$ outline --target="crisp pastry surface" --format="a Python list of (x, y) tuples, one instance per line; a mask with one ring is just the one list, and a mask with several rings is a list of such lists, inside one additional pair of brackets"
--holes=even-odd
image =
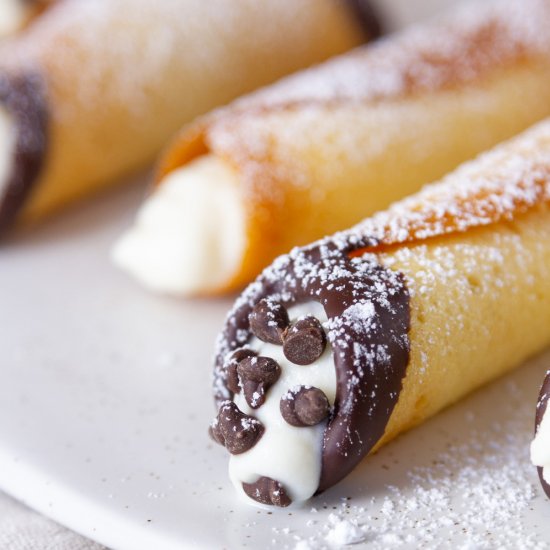
[[(549, 341), (550, 310), (550, 122), (543, 122), (514, 141), (512, 146), (506, 144), (461, 167), (438, 184), (432, 185), (357, 226), (358, 231), (375, 237), (378, 243), (373, 249), (379, 252), (382, 263), (405, 274), (411, 293), (411, 360), (401, 396), (382, 443), (403, 429), (422, 420), (464, 393), (516, 365), (541, 348), (541, 342)], [(405, 409), (407, 420), (399, 417)], [(416, 413), (410, 416), (411, 406)]]
[(381, 246), (390, 246), (403, 243), (412, 243), (426, 239), (466, 231), (471, 228), (497, 223), (503, 220), (510, 220), (536, 206), (550, 201), (550, 164), (547, 159), (550, 148), (550, 134), (548, 122), (543, 122), (516, 141), (512, 152), (505, 146), (484, 154), (472, 162), (465, 164), (439, 183), (426, 186), (421, 192), (394, 205), (386, 211), (374, 216), (358, 226), (357, 230), (375, 237)]
[(240, 268), (218, 290), (234, 289), (249, 281), (278, 254), (326, 234), (348, 227), (374, 212), (385, 209), (392, 202), (418, 190), (425, 183), (436, 180), (456, 166), (521, 131), (550, 114), (550, 41), (544, 29), (550, 24), (550, 7), (546, 1), (528, 0), (528, 4), (514, 0), (505, 0), (459, 10), (447, 18), (381, 41), (284, 80), (216, 112), (184, 130), (162, 161), (157, 179), (160, 184), (167, 173), (204, 154), (215, 155), (232, 166), (240, 175), (240, 189), (247, 220), (246, 247)]

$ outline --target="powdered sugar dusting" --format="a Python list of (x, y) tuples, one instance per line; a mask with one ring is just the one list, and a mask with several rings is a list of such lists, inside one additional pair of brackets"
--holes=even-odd
[[(544, 31), (550, 26), (550, 7), (545, 0), (493, 0), (484, 3), (470, 2), (454, 10), (451, 15), (418, 26), (373, 44), (335, 58), (318, 66), (283, 79), (277, 83), (237, 101), (228, 109), (223, 109), (216, 114), (215, 121), (223, 120), (224, 115), (238, 115), (250, 110), (253, 117), (259, 111), (263, 116), (266, 110), (278, 110), (294, 106), (357, 102), (375, 102), (392, 100), (407, 94), (424, 93), (469, 82), (528, 57), (549, 56), (550, 38)], [(223, 130), (215, 139), (228, 146), (232, 137)]]
[[(284, 525), (289, 525), (285, 534), (280, 529), (274, 543), (280, 547), (328, 550), (353, 544), (352, 532), (361, 542), (359, 547), (374, 550), (421, 548), (450, 548), (490, 550), (500, 548), (547, 549), (550, 545), (542, 535), (548, 503), (540, 502), (537, 475), (528, 458), (528, 446), (532, 436), (535, 389), (532, 382), (539, 379), (549, 358), (547, 354), (510, 379), (502, 381), (441, 416), (437, 420), (391, 445), (378, 455), (370, 458), (368, 467), (353, 475), (348, 482), (324, 502), (315, 502), (315, 508), (305, 511), (295, 523), (281, 518)], [(532, 508), (540, 503), (540, 523), (533, 519)], [(339, 498), (342, 493), (350, 496)]]
[[(97, 0), (91, 1), (67, 0), (53, 5), (29, 30), (12, 43), (3, 45), (2, 64), (7, 63), (18, 68), (33, 63), (46, 66), (50, 86), (57, 92), (71, 95), (72, 101), (61, 102), (59, 116), (69, 116), (74, 108), (96, 110), (109, 101), (121, 102), (136, 115), (144, 116), (153, 99), (162, 101), (154, 107), (163, 110), (162, 97), (173, 107), (167, 98), (175, 96), (195, 116), (256, 87), (350, 47), (358, 42), (357, 38), (341, 36), (326, 46), (315, 39), (319, 28), (338, 9), (326, 2), (319, 8), (322, 15), (316, 16), (312, 0), (288, 2), (256, 2), (252, 0), (231, 1), (175, 0)], [(175, 132), (184, 121), (174, 116), (171, 126)], [(269, 63), (269, 71), (256, 61), (263, 56)], [(221, 95), (217, 102), (206, 104), (204, 98)], [(79, 78), (81, 66), (85, 66), (85, 77)], [(186, 93), (186, 101), (181, 101), (182, 92)]]
[[(339, 181), (342, 172), (360, 180), (362, 170), (372, 162), (376, 165), (392, 145), (397, 144), (403, 132), (415, 144), (415, 132), (421, 133), (429, 115), (424, 109), (412, 110), (398, 100), (430, 99), (430, 94), (443, 90), (459, 89), (468, 93), (467, 111), (471, 114), (492, 112), (492, 100), (477, 93), (494, 76), (513, 68), (548, 64), (550, 57), (550, 5), (544, 0), (493, 0), (482, 5), (474, 2), (440, 21), (418, 27), (339, 57), (320, 66), (287, 78), (220, 111), (195, 127), (208, 149), (238, 166), (241, 174), (243, 196), (251, 201), (257, 213), (266, 204), (270, 205), (264, 214), (269, 220), (278, 207), (284, 211), (274, 215), (283, 218), (288, 193), (303, 193), (307, 204), (323, 204), (326, 193), (332, 194), (331, 181)], [(480, 141), (470, 154), (458, 157), (456, 163), (524, 128), (537, 118), (528, 116), (522, 123), (518, 114), (517, 126), (504, 134), (497, 132), (494, 138)], [(421, 166), (432, 153), (426, 147), (409, 145), (407, 149)], [(506, 113), (496, 114), (499, 120), (506, 121)], [(481, 124), (471, 132), (481, 133)], [(362, 128), (354, 129), (360, 119)]]
[(465, 231), (473, 227), (488, 225), (504, 219), (509, 220), (538, 204), (550, 201), (550, 120), (546, 120), (518, 137), (507, 142), (469, 163), (465, 164), (439, 182), (426, 187), (422, 191), (395, 204), (387, 210), (368, 219), (351, 230), (374, 238), (384, 245), (411, 242), (441, 235)]
[(364, 530), (359, 526), (357, 520), (344, 518), (340, 518), (337, 514), (330, 514), (328, 518), (329, 525), (329, 529), (324, 539), (331, 545), (339, 546), (359, 543), (364, 541), (366, 537)]
[(341, 100), (371, 101), (386, 100), (404, 95), (436, 90), (449, 86), (474, 80), (483, 74), (516, 61), (521, 57), (547, 51), (550, 46), (550, 39), (544, 31), (550, 24), (550, 8), (546, 0), (494, 0), (486, 3), (471, 2), (457, 9), (451, 16), (436, 19), (433, 23), (421, 25), (373, 45), (329, 61), (318, 67), (287, 78), (238, 102), (242, 106), (259, 105), (273, 107), (291, 103), (316, 101), (331, 102)]

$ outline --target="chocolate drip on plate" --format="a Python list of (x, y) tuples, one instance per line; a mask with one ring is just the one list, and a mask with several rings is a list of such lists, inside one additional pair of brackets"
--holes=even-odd
[(382, 436), (399, 396), (409, 360), (410, 299), (403, 276), (381, 265), (374, 254), (350, 258), (350, 254), (376, 244), (374, 240), (362, 238), (350, 233), (343, 233), (304, 248), (297, 249), (275, 261), (241, 296), (228, 318), (224, 332), (220, 338), (215, 372), (214, 393), (218, 404), (234, 396), (227, 385), (229, 373), (224, 367), (224, 358), (234, 350), (245, 345), (252, 336), (248, 316), (264, 297), (281, 302), (286, 307), (309, 301), (316, 301), (323, 305), (328, 318), (328, 339), (332, 347), (337, 377), (336, 398), (324, 433), (321, 477), (318, 490), (323, 491), (344, 478), (374, 446)]
[(7, 230), (15, 221), (18, 214), (23, 206), (40, 174), (45, 162), (47, 142), (48, 112), (44, 84), (41, 77), (36, 74), (25, 73), (18, 75), (0, 74), (0, 105), (7, 109), (14, 122), (17, 134), (10, 175), (7, 182), (0, 182), (0, 234)]
[[(539, 399), (537, 404), (535, 426), (535, 434), (540, 425), (547, 409), (548, 403), (550, 396), (550, 371), (546, 376), (539, 394)], [(543, 477), (543, 467), (537, 467), (539, 478), (542, 486), (549, 499), (550, 497), (550, 486)]]

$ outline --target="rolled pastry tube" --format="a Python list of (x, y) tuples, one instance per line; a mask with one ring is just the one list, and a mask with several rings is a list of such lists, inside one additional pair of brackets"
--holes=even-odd
[(532, 462), (537, 468), (541, 485), (546, 494), (550, 499), (550, 413), (548, 409), (548, 400), (550, 396), (550, 370), (546, 374), (539, 396), (536, 409), (535, 436), (531, 444), (531, 458)]
[(252, 280), (277, 254), (349, 226), (441, 176), (464, 161), (550, 115), (550, 3), (538, 0), (498, 0), (481, 5), (476, 3), (442, 19), (387, 38), (286, 79), (201, 120), (183, 130), (161, 162), (155, 189), (138, 214), (135, 223), (114, 247), (113, 260), (142, 283), (155, 291), (177, 294), (207, 294), (233, 290)]
[[(21, 80), (30, 79), (34, 90), (24, 111), (41, 111), (40, 124), (32, 128), (26, 119), (24, 130), (8, 102), (0, 101), (0, 118), (10, 131), (0, 156), (8, 157), (8, 173), (0, 182), (0, 209), (4, 212), (0, 225), (34, 222), (67, 203), (112, 184), (117, 180), (148, 165), (163, 145), (185, 122), (241, 94), (290, 72), (346, 50), (366, 40), (369, 33), (351, 3), (332, 0), (265, 1), (195, 0), (96, 0), (90, 1), (67, 0), (55, 4), (15, 39), (4, 42), (0, 50), (0, 77), (9, 94)], [(40, 173), (23, 179), (13, 143), (21, 132), (29, 132), (42, 146)], [(15, 209), (3, 205), (4, 198), (14, 194), (20, 198)], [(23, 180), (16, 189), (10, 182)]]
[(550, 119), (468, 163), (438, 182), (345, 231), (294, 251), (279, 258), (237, 299), (218, 342), (213, 391), (219, 412), (210, 428), (212, 437), (230, 451), (230, 476), (239, 493), (258, 503), (284, 506), (305, 500), (339, 482), (363, 459), (402, 432), (418, 424), (480, 386), (510, 370), (550, 343)]

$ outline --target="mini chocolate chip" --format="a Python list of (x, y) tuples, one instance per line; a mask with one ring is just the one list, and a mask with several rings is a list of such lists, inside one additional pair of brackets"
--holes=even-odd
[(254, 483), (242, 483), (243, 490), (252, 499), (260, 503), (268, 505), (273, 505), (281, 507), (288, 507), (292, 502), (281, 483), (268, 477), (261, 477)]
[(324, 420), (328, 416), (330, 408), (329, 402), (325, 394), (320, 389), (309, 386), (299, 386), (288, 391), (280, 400), (280, 411), (285, 421), (294, 426), (299, 427), (312, 426), (317, 424)]
[(297, 321), (286, 333), (284, 339), (283, 350), (285, 357), (295, 364), (302, 365), (307, 365), (312, 363), (318, 359), (324, 351), (326, 344), (326, 336), (323, 328), (320, 322), (314, 316), (308, 316)]
[(263, 383), (271, 385), (276, 382), (280, 375), (281, 369), (276, 361), (269, 357), (261, 356), (255, 357), (247, 357), (240, 362), (237, 367), (237, 371), (240, 378), (260, 383)]
[(239, 410), (236, 404), (230, 401), (224, 401), (220, 407), (217, 419), (212, 423), (210, 433), (214, 440), (224, 445), (231, 454), (240, 454), (245, 452), (252, 448), (262, 436), (265, 430), (261, 422), (255, 418), (245, 414)]
[(237, 372), (243, 388), (246, 401), (251, 408), (256, 409), (260, 407), (265, 401), (265, 395), (267, 391), (279, 378), (281, 370), (277, 362), (268, 357), (258, 356), (260, 357), (249, 357), (242, 360), (237, 367)]
[(242, 348), (234, 351), (226, 361), (224, 365), (227, 375), (227, 386), (229, 390), (235, 394), (240, 393), (241, 389), (237, 372), (237, 366), (243, 359), (256, 356), (258, 354), (250, 349)]
[(257, 409), (265, 403), (266, 393), (267, 390), (264, 384), (251, 381), (245, 381), (243, 384), (244, 395), (247, 403), (253, 409)]
[(256, 337), (265, 342), (280, 345), (283, 343), (283, 335), (289, 324), (288, 314), (285, 307), (279, 302), (274, 300), (262, 299), (252, 310), (249, 316), (249, 320), (250, 328)]
[(216, 417), (209, 427), (208, 432), (211, 439), (220, 445), (225, 446), (225, 439), (221, 431), (218, 420)]

